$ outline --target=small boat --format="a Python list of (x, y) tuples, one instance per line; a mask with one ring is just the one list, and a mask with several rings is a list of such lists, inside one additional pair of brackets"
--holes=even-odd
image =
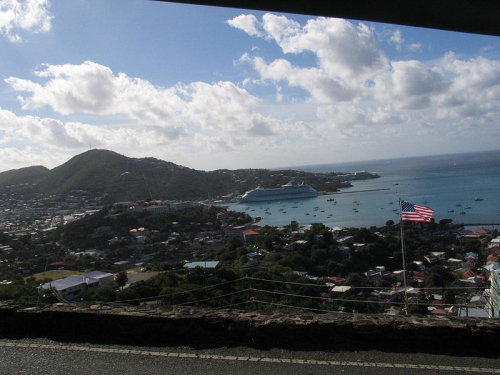
[(485, 199), (478, 197), (477, 197), (473, 200), (478, 201), (482, 201)]
[(451, 213), (455, 211), (452, 209), (447, 211)]

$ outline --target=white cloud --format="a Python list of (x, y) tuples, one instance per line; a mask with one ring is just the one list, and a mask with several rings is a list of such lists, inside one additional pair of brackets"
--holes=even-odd
[(0, 34), (5, 36), (12, 42), (21, 42), (22, 38), (17, 31), (22, 30), (37, 33), (47, 32), (50, 30), (52, 17), (49, 12), (49, 0), (2, 0), (0, 3)]
[(389, 38), (389, 42), (390, 44), (394, 44), (396, 49), (399, 51), (403, 50), (402, 49), (402, 46), (404, 42), (402, 35), (400, 30), (394, 30), (396, 31), (392, 32), (390, 37)]
[(63, 155), (93, 147), (111, 149), (132, 156), (153, 156), (183, 164), (190, 162), (199, 167), (251, 164), (247, 155), (260, 162), (267, 159), (267, 166), (300, 164), (297, 160), (314, 160), (341, 153), (345, 160), (350, 152), (371, 152), (374, 144), (385, 145), (400, 144), (401, 136), (430, 137), (437, 146), (440, 135), (459, 134), (463, 137), (478, 134), (498, 134), (500, 86), (500, 61), (480, 57), (461, 59), (451, 53), (424, 61), (410, 60), (392, 61), (383, 49), (391, 43), (400, 49), (418, 50), (422, 45), (417, 41), (407, 47), (401, 31), (380, 33), (364, 24), (329, 18), (315, 18), (301, 24), (286, 16), (267, 14), (259, 19), (253, 15), (241, 15), (225, 22), (232, 31), (241, 30), (252, 37), (247, 50), (232, 66), (238, 70), (239, 83), (229, 81), (203, 82), (182, 82), (170, 87), (160, 87), (153, 82), (121, 72), (115, 72), (109, 67), (90, 61), (80, 64), (42, 65), (33, 77), (9, 77), (4, 80), (18, 97), (26, 116), (0, 109), (0, 143), (8, 150), (16, 142), (23, 145), (26, 159), (42, 144)]
[(0, 148), (0, 157), (2, 161), (2, 167), (1, 171), (23, 168), (29, 166), (37, 166), (41, 165), (50, 169), (60, 165), (71, 158), (75, 154), (71, 153), (66, 153), (55, 150), (45, 150), (37, 148), (25, 147), (27, 148)]
[(420, 43), (413, 43), (409, 45), (408, 44), (408, 49), (411, 51), (418, 51), (422, 49), (422, 44)]
[(244, 31), (248, 34), (254, 36), (261, 36), (262, 32), (258, 30), (258, 22), (257, 18), (253, 15), (241, 15), (236, 17), (231, 20), (225, 21), (231, 26), (240, 29)]
[(367, 93), (370, 89), (366, 82), (388, 67), (387, 57), (378, 49), (373, 33), (363, 24), (355, 25), (342, 19), (320, 18), (309, 20), (303, 27), (298, 23), (283, 16), (278, 16), (271, 14), (265, 14), (262, 19), (262, 27), (267, 33), (266, 38), (274, 40), (280, 47), (284, 54), (312, 53), (317, 56), (318, 66), (310, 67), (295, 66), (288, 60), (281, 58), (268, 63), (263, 58), (255, 57), (245, 54), (240, 61), (252, 61), (255, 68), (263, 80), (286, 81), (291, 86), (304, 88), (315, 100), (322, 102), (357, 100)]
[[(278, 119), (259, 113), (257, 109), (260, 101), (245, 90), (230, 82), (224, 81), (212, 83), (196, 82), (189, 84), (181, 84), (168, 88), (157, 87), (144, 80), (129, 77), (123, 73), (115, 74), (107, 67), (88, 61), (80, 65), (47, 65), (35, 74), (41, 82), (11, 77), (4, 79), (14, 90), (23, 94), (19, 97), (23, 109), (27, 111), (48, 107), (65, 117), (84, 113), (97, 120), (97, 125), (69, 122), (60, 119), (29, 116), (17, 116), (11, 111), (0, 111), (1, 127), (6, 135), (34, 143), (43, 143), (50, 147), (66, 149), (82, 149), (90, 144), (94, 147), (115, 149), (120, 148), (144, 149), (169, 144), (169, 150), (175, 144), (178, 150), (184, 148), (189, 149), (193, 138), (199, 140), (195, 143), (200, 152), (217, 147), (226, 151), (242, 145), (258, 142), (258, 138), (274, 136), (283, 132), (283, 123)], [(201, 139), (211, 140), (209, 144), (204, 144)], [(117, 128), (113, 123), (124, 123)]]
[(436, 69), (433, 69), (416, 60), (392, 62), (392, 70), (376, 78), (376, 85), (375, 96), (380, 100), (389, 103), (394, 103), (399, 107), (403, 109), (424, 109), (431, 106), (431, 100), (434, 96), (443, 92), (449, 87), (450, 83), (443, 74)]

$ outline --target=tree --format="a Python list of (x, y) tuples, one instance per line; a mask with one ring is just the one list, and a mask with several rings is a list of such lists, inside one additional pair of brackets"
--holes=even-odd
[(347, 277), (347, 285), (354, 286), (360, 286), (362, 285), (364, 280), (363, 276), (359, 273), (351, 272)]
[(123, 290), (124, 287), (128, 281), (128, 276), (126, 272), (127, 271), (121, 271), (115, 276), (115, 280), (117, 283), (121, 288)]
[(439, 221), (439, 225), (442, 226), (442, 227), (452, 223), (453, 221), (452, 219), (446, 218), (447, 219), (443, 219)]

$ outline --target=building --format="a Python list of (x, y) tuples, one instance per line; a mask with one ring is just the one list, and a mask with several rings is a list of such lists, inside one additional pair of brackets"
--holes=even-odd
[(43, 284), (39, 289), (48, 290), (52, 289), (56, 298), (64, 302), (74, 302), (79, 300), (87, 293), (98, 289), (107, 284), (113, 288), (117, 286), (113, 274), (100, 271), (94, 271), (80, 275), (75, 275)]
[(259, 234), (259, 232), (252, 229), (248, 229), (248, 230), (243, 231), (243, 235), (246, 245), (254, 245), (255, 243), (256, 238)]
[(186, 263), (183, 268), (191, 269), (195, 269), (193, 268), (199, 267), (207, 269), (217, 269), (220, 265), (220, 261), (199, 261), (195, 262)]

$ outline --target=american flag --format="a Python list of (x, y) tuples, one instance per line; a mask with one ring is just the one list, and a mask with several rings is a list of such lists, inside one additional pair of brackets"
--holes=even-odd
[(427, 207), (423, 206), (415, 205), (401, 200), (401, 217), (402, 221), (411, 222), (431, 222), (432, 220), (433, 210)]

